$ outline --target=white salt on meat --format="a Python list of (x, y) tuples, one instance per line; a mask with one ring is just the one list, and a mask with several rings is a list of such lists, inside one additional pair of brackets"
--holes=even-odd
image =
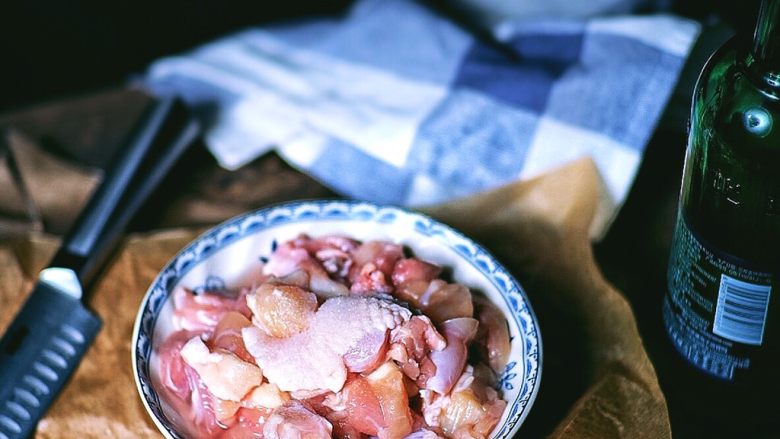
[(311, 391), (323, 389), (338, 392), (345, 383), (348, 370), (354, 371), (365, 368), (385, 342), (388, 332), (411, 319), (411, 312), (390, 300), (375, 296), (345, 296), (327, 299), (316, 312), (308, 329), (302, 332), (286, 338), (271, 337), (258, 327), (243, 328), (242, 334), (246, 347), (268, 379), (284, 391)]

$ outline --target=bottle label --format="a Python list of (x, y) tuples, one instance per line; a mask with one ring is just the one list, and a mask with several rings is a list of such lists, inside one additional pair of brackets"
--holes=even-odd
[(771, 286), (745, 282), (722, 273), (720, 283), (718, 297), (713, 327), (713, 332), (718, 335), (727, 339), (751, 345), (761, 345), (763, 338), (768, 308)]
[(679, 352), (692, 364), (710, 374), (728, 380), (733, 380), (737, 370), (750, 368), (752, 353), (755, 347), (763, 344), (773, 280), (772, 274), (755, 270), (725, 258), (702, 243), (692, 232), (680, 211), (678, 217), (670, 260), (668, 278), (668, 292), (664, 305), (664, 319), (667, 331)]

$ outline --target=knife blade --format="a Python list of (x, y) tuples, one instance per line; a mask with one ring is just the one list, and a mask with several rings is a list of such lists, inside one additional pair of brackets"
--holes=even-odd
[(100, 318), (85, 305), (84, 297), (131, 218), (158, 185), (183, 152), (197, 138), (199, 127), (181, 102), (174, 98), (165, 98), (154, 103), (134, 129), (127, 143), (69, 232), (51, 262), (40, 274), (31, 294), (0, 340), (0, 439), (27, 438), (73, 374), (98, 333), (102, 323)]

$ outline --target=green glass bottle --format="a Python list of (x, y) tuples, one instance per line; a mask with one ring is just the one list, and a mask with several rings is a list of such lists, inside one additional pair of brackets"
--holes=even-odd
[(778, 383), (780, 370), (780, 28), (780, 0), (763, 0), (753, 41), (736, 38), (728, 42), (709, 59), (700, 76), (695, 90), (678, 216), (668, 270), (668, 288), (663, 310), (665, 327), (677, 351), (691, 364), (708, 375), (729, 383), (750, 385)]

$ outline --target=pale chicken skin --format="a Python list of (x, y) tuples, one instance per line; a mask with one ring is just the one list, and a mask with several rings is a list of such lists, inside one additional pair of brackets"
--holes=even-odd
[(383, 241), (361, 242), (341, 235), (316, 238), (302, 235), (278, 246), (263, 267), (264, 281), (233, 294), (218, 292), (197, 294), (179, 287), (174, 293), (174, 331), (155, 351), (156, 361), (155, 388), (177, 413), (176, 423), (193, 438), (224, 438), (314, 439), (331, 437), (357, 439), (376, 437), (383, 439), (424, 438), (486, 438), (497, 424), (506, 406), (495, 387), (497, 374), (505, 367), (509, 352), (509, 336), (503, 314), (485, 298), (474, 298), (466, 286), (441, 280), (442, 267), (407, 255), (400, 245)]

